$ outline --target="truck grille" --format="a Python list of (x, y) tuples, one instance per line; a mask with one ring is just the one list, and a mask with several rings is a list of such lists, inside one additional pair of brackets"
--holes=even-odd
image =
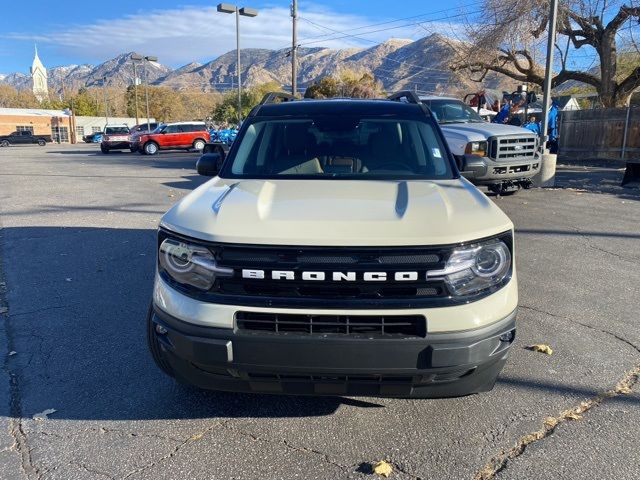
[(279, 333), (312, 334), (325, 334), (403, 337), (424, 337), (426, 333), (426, 321), (424, 316), (420, 315), (387, 316), (375, 315), (322, 315), (300, 314), (287, 314), (252, 312), (236, 312), (236, 325), (239, 330)]
[(538, 141), (536, 135), (516, 135), (514, 136), (503, 136), (491, 137), (489, 140), (489, 157), (497, 161), (506, 160), (517, 160), (534, 159), (536, 155), (537, 145)]
[[(442, 280), (426, 280), (426, 271), (443, 268), (445, 259), (450, 250), (417, 248), (375, 248), (269, 247), (222, 246), (216, 255), (219, 266), (233, 268), (234, 277), (217, 279), (212, 292), (227, 295), (264, 298), (313, 299), (325, 302), (329, 300), (395, 299), (429, 298), (449, 296)], [(327, 280), (317, 281), (301, 280), (301, 271), (323, 272)], [(385, 272), (389, 278), (385, 281), (364, 281), (363, 272)], [(273, 270), (295, 272), (295, 280), (273, 280), (271, 274)], [(256, 269), (264, 271), (264, 279), (243, 278), (242, 269)], [(408, 271), (417, 273), (417, 280), (394, 281), (394, 273)], [(333, 272), (355, 272), (356, 280), (332, 281)]]

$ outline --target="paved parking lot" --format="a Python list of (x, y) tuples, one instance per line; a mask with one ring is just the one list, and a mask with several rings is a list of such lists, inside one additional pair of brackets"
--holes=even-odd
[[(566, 168), (559, 173), (560, 184), (568, 188), (524, 191), (510, 197), (492, 198), (515, 220), (520, 291), (519, 331), (510, 360), (493, 392), (458, 399), (436, 400), (283, 397), (204, 392), (175, 384), (154, 366), (145, 344), (144, 319), (152, 288), (156, 226), (162, 213), (204, 180), (194, 173), (195, 153), (167, 153), (151, 157), (128, 153), (101, 155), (95, 145), (10, 148), (0, 150), (0, 419), (0, 477), (56, 479), (115, 478), (145, 479), (372, 478), (370, 463), (384, 458), (394, 466), (393, 479), (549, 478), (640, 478), (640, 386), (637, 382), (640, 364), (640, 192), (616, 187), (619, 171)], [(552, 345), (552, 356), (524, 349), (533, 342)], [(49, 409), (56, 410), (45, 419), (32, 418)]]

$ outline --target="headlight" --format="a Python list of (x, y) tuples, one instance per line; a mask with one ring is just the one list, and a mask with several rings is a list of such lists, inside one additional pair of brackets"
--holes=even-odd
[(501, 283), (511, 271), (511, 254), (507, 245), (502, 240), (493, 240), (486, 243), (457, 248), (453, 251), (446, 263), (445, 268), (441, 270), (428, 272), (428, 277), (442, 277), (453, 294), (458, 296), (474, 294)]
[(214, 284), (216, 277), (223, 276), (229, 277), (233, 275), (233, 270), (217, 266), (214, 256), (207, 248), (183, 242), (175, 239), (167, 238), (160, 244), (158, 255), (160, 268), (166, 272), (172, 279), (179, 283), (189, 285), (205, 291), (210, 289)]
[(476, 155), (476, 156), (485, 157), (487, 153), (487, 141), (479, 141), (477, 142), (469, 142), (466, 146), (465, 150), (465, 154)]

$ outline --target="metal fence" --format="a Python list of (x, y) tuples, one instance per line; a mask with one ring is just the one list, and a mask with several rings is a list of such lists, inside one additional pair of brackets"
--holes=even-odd
[(560, 116), (559, 133), (559, 156), (564, 159), (574, 160), (601, 159), (640, 162), (640, 106), (631, 106), (627, 108), (595, 109), (589, 110), (563, 111)]

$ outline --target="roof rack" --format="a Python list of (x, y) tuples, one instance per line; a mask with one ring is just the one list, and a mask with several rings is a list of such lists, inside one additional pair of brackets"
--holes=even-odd
[(259, 104), (259, 105), (263, 105), (271, 103), (275, 103), (275, 100), (280, 99), (284, 102), (293, 101), (297, 98), (290, 94), (283, 92), (270, 92), (265, 94)]
[(388, 100), (396, 101), (414, 104), (419, 105), (426, 115), (430, 116), (431, 113), (428, 107), (424, 104), (416, 93), (412, 91), (408, 90), (402, 90), (387, 97)]

